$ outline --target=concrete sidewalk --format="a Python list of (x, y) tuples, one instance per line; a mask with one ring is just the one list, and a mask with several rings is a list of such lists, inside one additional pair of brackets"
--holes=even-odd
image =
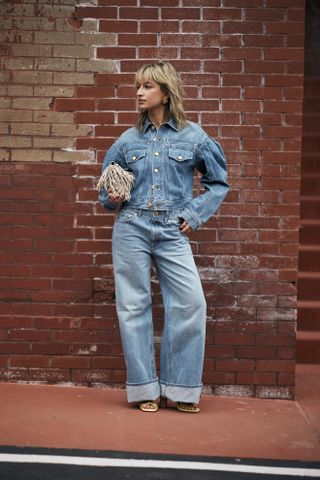
[(156, 414), (144, 413), (126, 403), (125, 391), (102, 390), (79, 387), (67, 387), (5, 383), (0, 383), (0, 445), (83, 449), (213, 456), (297, 460), (320, 460), (320, 366), (298, 366), (297, 371), (297, 401), (203, 396), (201, 403), (201, 413), (192, 415), (179, 412), (173, 406), (165, 410), (159, 410)]

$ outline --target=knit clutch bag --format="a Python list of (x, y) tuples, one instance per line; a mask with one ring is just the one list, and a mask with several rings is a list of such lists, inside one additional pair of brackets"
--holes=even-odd
[(134, 183), (135, 179), (134, 175), (130, 172), (125, 170), (119, 165), (114, 162), (110, 162), (112, 163), (105, 169), (100, 178), (97, 185), (97, 190), (101, 190), (103, 187), (106, 191), (111, 190), (114, 196), (124, 196), (124, 201), (129, 201), (131, 197), (131, 189)]

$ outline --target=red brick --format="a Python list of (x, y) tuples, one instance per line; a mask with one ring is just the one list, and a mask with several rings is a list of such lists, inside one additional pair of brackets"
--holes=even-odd
[[(178, 7), (179, 5), (179, 0), (162, 0), (161, 3), (161, 7)], [(159, 6), (159, 2), (156, 0), (140, 0), (140, 5), (141, 7), (148, 6), (153, 6), (157, 7)]]
[(235, 377), (234, 373), (228, 372), (206, 372), (208, 371), (204, 372), (203, 381), (207, 384), (234, 384), (235, 382)]
[(144, 46), (147, 45), (157, 45), (157, 35), (155, 34), (139, 34), (135, 35), (130, 33), (119, 33), (118, 38), (118, 44), (119, 46), (128, 45), (132, 46), (133, 45), (139, 46), (140, 45)]
[[(289, 8), (287, 7), (293, 8), (297, 8), (304, 9), (305, 4), (304, 0), (278, 0), (280, 1), (274, 0), (266, 0), (266, 7), (274, 7), (278, 8), (280, 7)], [(303, 13), (303, 10), (301, 10), (301, 13)]]
[(44, 368), (49, 367), (49, 356), (37, 355), (10, 355), (10, 367), (21, 367), (25, 368), (30, 367), (37, 367)]
[(285, 72), (285, 67), (284, 63), (280, 62), (263, 61), (257, 62), (252, 62), (244, 60), (244, 71), (245, 73), (254, 74), (256, 73), (275, 74), (275, 73), (280, 74)]
[(50, 367), (55, 368), (81, 368), (85, 369), (90, 367), (90, 358), (86, 358), (84, 357), (67, 355), (65, 356), (58, 356), (53, 355), (50, 362)]
[(110, 356), (106, 357), (98, 357), (92, 358), (92, 367), (95, 368), (116, 369), (123, 369), (125, 366), (123, 357), (113, 357)]
[(154, 8), (148, 7), (149, 8), (131, 7), (120, 7), (119, 11), (120, 13), (120, 19), (158, 19), (158, 15), (159, 11), (158, 8)]
[(116, 19), (117, 17), (117, 9), (114, 5), (114, 7), (95, 7), (77, 6), (75, 12), (76, 16), (84, 18), (111, 18)]
[(257, 87), (247, 87), (244, 91), (244, 98), (251, 99), (269, 99), (280, 100), (283, 98), (282, 89), (277, 87), (272, 88), (272, 87), (267, 88)]
[(245, 46), (260, 47), (283, 47), (285, 44), (285, 35), (252, 35), (248, 34), (250, 35), (243, 35), (243, 41)]
[(242, 49), (234, 48), (224, 48), (223, 51), (223, 55), (224, 59), (229, 60), (250, 60), (252, 61), (257, 60), (261, 60), (262, 58), (263, 52), (262, 48), (240, 48)]
[(262, 34), (263, 32), (263, 22), (261, 21), (249, 21), (245, 22), (241, 21), (224, 21), (223, 24), (223, 33), (226, 34), (242, 33), (243, 34)]
[(136, 52), (135, 48), (123, 47), (98, 47), (97, 50), (97, 58), (116, 59), (118, 59), (135, 58)]
[[(241, 346), (237, 347), (237, 352), (240, 358), (250, 358), (254, 359), (261, 358), (273, 359), (276, 358), (276, 348), (271, 346), (260, 346), (256, 345), (258, 346)], [(274, 337), (276, 336), (275, 334)]]
[(25, 251), (23, 252), (32, 251), (32, 240), (28, 239), (22, 240), (2, 240), (1, 243), (1, 250), (4, 251), (14, 251), (18, 252)]
[(238, 75), (228, 74), (227, 73), (223, 75), (223, 85), (226, 86), (262, 86), (262, 75), (247, 75), (249, 74), (239, 76), (239, 73)]
[(238, 7), (242, 8), (246, 7), (251, 8), (258, 7), (262, 7), (264, 3), (264, 1), (262, 0), (242, 0), (244, 1), (238, 0), (224, 0), (224, 5), (227, 7)]
[(144, 59), (151, 58), (157, 58), (162, 59), (160, 58), (173, 59), (178, 58), (178, 49), (173, 47), (140, 47), (139, 50), (139, 57)]
[(260, 110), (260, 102), (252, 100), (253, 101), (245, 101), (237, 100), (239, 101), (229, 100), (224, 100), (223, 99), (222, 104), (223, 111), (228, 112), (228, 111), (253, 112), (259, 112)]
[(304, 52), (304, 48), (266, 48), (264, 51), (265, 60), (282, 60), (287, 62), (291, 60), (300, 60), (299, 64), (298, 62), (299, 70), (297, 71), (301, 71), (301, 67), (303, 59)]
[(185, 100), (184, 105), (186, 111), (193, 111), (191, 110), (198, 111), (199, 109), (202, 111), (218, 111), (219, 109), (219, 102), (216, 100)]
[(12, 340), (13, 341), (18, 340), (39, 341), (49, 340), (50, 333), (49, 331), (45, 331), (29, 330), (20, 329), (18, 330), (10, 330), (8, 333), (8, 339)]
[(254, 8), (250, 8), (245, 10), (245, 16), (246, 20), (285, 20), (285, 10), (283, 9), (277, 8), (271, 9), (273, 8), (260, 8), (256, 9)]
[(110, 98), (106, 99), (98, 100), (98, 108), (102, 110), (115, 110), (117, 111), (122, 110), (126, 111), (127, 110), (134, 110), (135, 108), (136, 102), (135, 98), (129, 99), (119, 99)]
[(76, 89), (76, 93), (77, 97), (92, 98), (97, 98), (114, 97), (115, 95), (115, 91), (114, 87), (110, 86), (99, 87), (93, 86), (85, 87), (87, 86), (78, 86)]
[(161, 15), (162, 19), (169, 19), (167, 20), (176, 19), (182, 20), (185, 19), (190, 19), (199, 20), (200, 18), (200, 12), (201, 12), (200, 8), (170, 8), (165, 7), (161, 8)]
[[(109, 126), (96, 126), (95, 128), (95, 132), (96, 136), (111, 137), (117, 137), (121, 135), (126, 129), (126, 127), (119, 125), (111, 125)], [(96, 197), (96, 192), (94, 192), (94, 193)]]
[(94, 100), (86, 99), (75, 99), (70, 98), (66, 99), (55, 99), (53, 108), (57, 111), (80, 111), (87, 110), (91, 111), (95, 109), (95, 102)]
[(75, 115), (75, 122), (79, 124), (112, 124), (114, 121), (114, 114), (109, 112), (102, 112), (88, 113), (76, 112)]
[(202, 46), (202, 38), (200, 34), (185, 35), (183, 34), (173, 34), (165, 33), (161, 35), (161, 45), (166, 46), (184, 46), (189, 48), (200, 47)]
[(136, 21), (120, 20), (116, 20), (112, 19), (114, 20), (100, 20), (99, 23), (99, 31), (102, 32), (113, 32), (117, 33), (121, 32), (128, 33), (137, 33), (138, 29), (138, 22)]
[(295, 363), (294, 361), (284, 360), (257, 360), (257, 364), (256, 368), (258, 372), (262, 371), (273, 372), (273, 371), (286, 372), (292, 373), (295, 369)]
[(214, 87), (203, 87), (202, 90), (202, 97), (205, 98), (232, 98), (239, 99), (240, 97), (240, 87), (225, 87), (218, 86)]
[(277, 383), (277, 379), (276, 374), (272, 373), (259, 373), (253, 372), (247, 373), (243, 372), (239, 372), (238, 374), (237, 372), (237, 382), (238, 384), (242, 384), (269, 385), (276, 385)]
[(134, 76), (131, 74), (105, 74), (101, 73), (101, 74), (97, 73), (96, 76), (96, 81), (97, 85), (111, 85), (115, 86), (128, 84), (126, 85), (133, 85), (134, 83)]
[[(184, 20), (182, 26), (182, 31), (185, 33), (199, 33), (199, 30), (200, 31), (204, 34), (211, 35), (220, 33), (220, 22), (218, 21), (201, 21), (201, 28), (200, 30), (199, 26), (198, 22)], [(206, 43), (206, 39), (204, 35), (201, 37), (203, 38), (203, 42)]]
[(98, 5), (101, 6), (123, 6), (136, 6), (137, 4), (137, 0), (98, 0)]
[(149, 21), (145, 21), (141, 20), (140, 25), (141, 33), (147, 33), (151, 32), (162, 33), (166, 32), (169, 33), (175, 33), (179, 32), (179, 22), (175, 20), (173, 21), (152, 21), (154, 20)]
[(202, 119), (203, 121), (206, 125), (211, 124), (219, 124), (234, 125), (235, 123), (240, 121), (240, 114), (238, 113), (230, 113), (219, 112), (215, 113), (203, 113), (202, 115)]
[(236, 345), (251, 345), (255, 343), (254, 337), (253, 335), (245, 334), (231, 333), (233, 334), (225, 333), (216, 333), (215, 336), (215, 343), (221, 345), (227, 344)]
[(228, 359), (226, 360), (216, 360), (216, 370), (218, 371), (220, 370), (228, 372), (228, 371), (232, 371), (236, 372), (241, 371), (253, 371), (254, 369), (255, 362), (253, 360), (241, 359)]
[(280, 75), (282, 76), (270, 74), (272, 75), (265, 74), (265, 85), (268, 86), (283, 86), (287, 87), (291, 86), (296, 87), (300, 86), (300, 88), (303, 84), (303, 75)]
[(267, 20), (266, 25), (266, 33), (269, 34), (289, 34), (293, 33), (294, 34), (303, 33), (304, 29), (304, 23), (303, 21), (299, 22), (279, 21), (272, 22), (272, 21), (268, 22)]
[(220, 53), (219, 48), (194, 48), (190, 46), (191, 47), (181, 48), (181, 58), (200, 58), (200, 57), (204, 59), (208, 58), (211, 59), (215, 58), (219, 58)]

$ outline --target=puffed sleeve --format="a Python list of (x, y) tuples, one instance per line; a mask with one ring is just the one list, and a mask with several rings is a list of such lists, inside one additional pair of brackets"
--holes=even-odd
[(180, 215), (186, 221), (194, 231), (212, 217), (219, 207), (230, 189), (227, 181), (226, 160), (221, 146), (212, 137), (206, 137), (204, 141), (199, 146), (195, 154), (195, 168), (202, 174), (201, 183), (205, 189), (204, 193), (194, 198), (186, 207)]
[[(110, 148), (106, 153), (104, 159), (102, 166), (101, 174), (112, 162), (119, 164), (122, 168), (126, 168), (125, 160), (124, 156), (121, 151), (116, 142)], [(110, 211), (115, 210), (118, 205), (111, 201), (108, 196), (108, 192), (103, 188), (99, 192), (99, 201), (103, 207)]]

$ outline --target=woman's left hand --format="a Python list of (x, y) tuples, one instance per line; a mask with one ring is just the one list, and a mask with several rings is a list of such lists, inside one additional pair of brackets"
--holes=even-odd
[(182, 233), (186, 233), (186, 234), (191, 232), (192, 230), (192, 229), (186, 221), (182, 221), (184, 222), (179, 226), (181, 227), (179, 227)]

